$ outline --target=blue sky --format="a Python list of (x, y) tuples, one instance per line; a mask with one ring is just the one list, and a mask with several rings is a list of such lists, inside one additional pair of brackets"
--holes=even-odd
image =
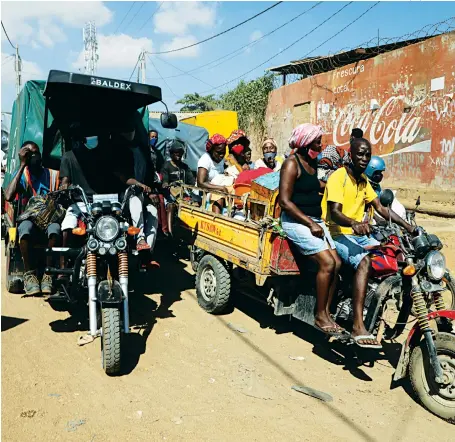
[[(24, 79), (46, 79), (49, 69), (56, 69), (77, 72), (84, 69), (82, 35), (82, 27), (86, 21), (94, 20), (97, 26), (99, 47), (98, 76), (129, 79), (141, 48), (154, 52), (185, 46), (201, 40), (226, 29), (270, 6), (272, 2), (133, 2), (37, 2), (1, 1), (2, 21), (13, 43), (18, 43), (23, 64)], [(262, 75), (266, 67), (279, 65), (301, 58), (360, 15), (371, 6), (374, 2), (354, 2), (326, 23), (317, 26), (348, 2), (324, 2), (289, 25), (240, 52), (238, 56), (216, 66), (208, 66), (192, 72), (193, 77), (181, 74), (224, 56), (264, 35), (314, 5), (317, 2), (284, 2), (277, 7), (229, 33), (193, 48), (167, 55), (150, 55), (153, 62), (146, 58), (147, 82), (162, 87), (164, 99), (174, 111), (180, 107), (174, 103), (186, 93), (220, 94), (234, 87), (238, 80), (221, 87), (225, 83), (256, 67), (315, 27), (316, 31), (266, 64), (242, 78), (249, 80)], [(379, 4), (353, 25), (310, 55), (320, 55), (359, 45), (377, 36), (379, 30), (380, 37), (398, 37), (455, 16), (455, 2), (390, 2), (386, 1)], [(2, 30), (1, 111), (11, 111), (15, 93), (15, 79), (13, 59), (9, 56), (13, 51)]]

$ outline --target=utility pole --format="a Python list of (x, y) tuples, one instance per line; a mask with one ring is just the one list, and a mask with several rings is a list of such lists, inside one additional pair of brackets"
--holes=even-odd
[(22, 82), (21, 73), (22, 65), (20, 55), (19, 57), (19, 52), (18, 45), (16, 45), (15, 62), (16, 82), (16, 95), (18, 96), (20, 92), (21, 88), (21, 80)]
[(96, 74), (97, 63), (99, 59), (98, 52), (98, 46), (97, 39), (95, 22), (91, 21), (86, 23), (83, 29), (83, 38), (85, 54), (85, 66), (84, 73), (90, 75)]
[(137, 82), (144, 83), (146, 82), (146, 67), (145, 54), (145, 50), (142, 50), (139, 56), (139, 66), (137, 74)]

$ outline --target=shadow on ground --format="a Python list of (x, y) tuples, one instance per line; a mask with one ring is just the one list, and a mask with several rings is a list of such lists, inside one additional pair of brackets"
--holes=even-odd
[(5, 316), (1, 315), (1, 332), (6, 331), (19, 325), (29, 320), (27, 319)]

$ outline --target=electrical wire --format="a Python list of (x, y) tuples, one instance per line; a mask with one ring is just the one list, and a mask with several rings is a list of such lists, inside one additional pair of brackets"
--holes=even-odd
[(134, 1), (126, 14), (118, 26), (114, 33), (115, 34), (117, 34), (118, 31), (126, 18), (129, 14), (136, 3), (136, 1)]
[(177, 98), (179, 98), (173, 91), (165, 79), (161, 74), (159, 70), (157, 68), (155, 64), (151, 58), (152, 57), (148, 56), (149, 60), (150, 61), (157, 72), (161, 79), (165, 84), (172, 94)]
[[(199, 70), (214, 63), (218, 63), (213, 66), (209, 69), (212, 69), (234, 58), (242, 53), (244, 49), (251, 47), (257, 44), (262, 40), (288, 25), (294, 21), (317, 7), (324, 2), (318, 2), (310, 8), (304, 11), (281, 25), (280, 26), (265, 34), (258, 39), (239, 48), (212, 61), (195, 68), (188, 71), (184, 74), (180, 74), (167, 77), (168, 78), (174, 78), (183, 76)], [(229, 56), (234, 55), (231, 57)]]
[(1, 25), (6, 36), (9, 42), (13, 49), (17, 49), (16, 48), (12, 43), (8, 35), (4, 26), (3, 22), (1, 20)]
[(139, 8), (135, 14), (125, 27), (124, 30), (125, 31), (130, 25), (139, 13), (144, 6), (145, 6), (146, 2), (142, 2), (142, 4)]
[(139, 32), (144, 28), (147, 23), (151, 20), (160, 9), (164, 2), (165, 1), (161, 1), (160, 3), (152, 14), (141, 27), (138, 31)]
[(15, 57), (11, 55), (10, 55), (6, 57), (5, 57), (1, 65), (2, 66), (4, 65), (12, 59)]
[(330, 16), (321, 23), (316, 26), (304, 35), (289, 45), (260, 64), (239, 76), (209, 90), (201, 92), (202, 95), (215, 89), (219, 89), (232, 82), (240, 79), (252, 72), (258, 68), (266, 64), (279, 55), (286, 51), (299, 42), (311, 34), (318, 29), (323, 25), (334, 17), (347, 7), (351, 5), (354, 2), (352, 1), (346, 4), (340, 8)]
[(280, 1), (251, 17), (245, 20), (226, 30), (205, 39), (190, 45), (185, 46), (180, 48), (157, 52), (150, 53), (150, 55), (157, 55), (171, 53), (179, 51), (193, 47), (211, 40), (222, 35), (227, 33), (237, 28), (259, 16), (270, 10), (274, 8), (284, 2)]
[[(183, 70), (169, 62), (161, 58), (156, 56), (156, 58), (174, 68), (178, 70), (184, 74), (181, 75), (187, 75), (199, 81), (200, 82), (205, 84), (209, 86), (209, 87), (213, 87), (214, 86), (201, 79), (191, 74), (190, 72), (186, 71)], [(171, 77), (166, 77), (169, 78)]]
[(128, 81), (131, 81), (132, 76), (133, 76), (136, 69), (140, 60), (140, 55), (139, 55), (135, 66), (130, 76)]

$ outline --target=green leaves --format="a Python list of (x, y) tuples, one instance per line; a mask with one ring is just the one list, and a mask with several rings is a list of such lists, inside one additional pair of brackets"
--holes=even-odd
[(218, 106), (218, 100), (215, 99), (214, 94), (202, 96), (197, 93), (193, 94), (187, 94), (180, 100), (176, 102), (179, 104), (183, 104), (181, 111), (186, 112), (202, 112), (215, 110)]

